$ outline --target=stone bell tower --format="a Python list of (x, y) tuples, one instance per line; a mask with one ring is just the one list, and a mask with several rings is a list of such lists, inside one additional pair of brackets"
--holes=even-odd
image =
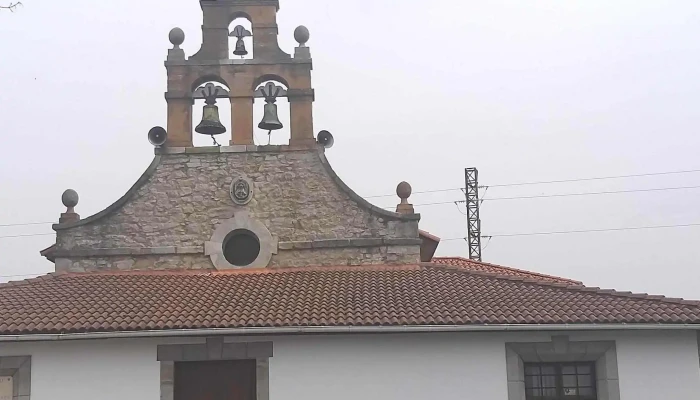
[[(198, 52), (187, 59), (180, 46), (185, 40), (185, 33), (179, 27), (171, 30), (169, 37), (174, 47), (169, 50), (166, 65), (168, 76), (166, 98), (168, 106), (167, 137), (166, 147), (192, 147), (192, 108), (195, 98), (207, 98), (207, 94), (197, 90), (204, 83), (213, 81), (227, 86), (229, 90), (221, 88), (215, 98), (229, 98), (231, 109), (231, 137), (229, 143), (233, 145), (252, 145), (254, 125), (253, 116), (253, 105), (256, 98), (265, 98), (268, 103), (275, 100), (258, 88), (262, 82), (275, 81), (285, 85), (288, 90), (280, 91), (275, 97), (286, 96), (290, 105), (290, 145), (314, 144), (312, 114), (312, 104), (314, 100), (314, 92), (311, 86), (312, 59), (306, 43), (309, 39), (309, 32), (305, 26), (299, 26), (293, 34), (299, 44), (293, 57), (280, 49), (277, 41), (278, 29), (276, 18), (279, 7), (278, 0), (200, 0), (203, 12), (202, 45)], [(229, 48), (229, 37), (237, 37), (240, 45), (243, 38), (252, 35), (253, 59), (235, 59)], [(231, 22), (239, 18), (246, 18), (252, 24), (252, 33), (239, 26), (230, 31)], [(248, 51), (237, 46), (236, 53)]]
[[(277, 0), (200, 0), (204, 18), (202, 47), (197, 53), (188, 58), (180, 47), (185, 38), (184, 32), (176, 27), (169, 34), (172, 45), (167, 58), (167, 130), (159, 127), (151, 129), (148, 136), (155, 149), (155, 158), (138, 181), (120, 198), (101, 212), (83, 219), (75, 211), (79, 194), (68, 190), (62, 199), (67, 210), (53, 227), (57, 234), (56, 244), (41, 253), (55, 263), (57, 271), (84, 272), (123, 270), (227, 270), (245, 268), (281, 268), (307, 266), (350, 266), (419, 263), (421, 258), (421, 236), (418, 229), (419, 216), (407, 200), (411, 192), (409, 184), (403, 183), (396, 190), (401, 202), (394, 212), (374, 206), (351, 190), (334, 172), (324, 154), (334, 140), (329, 131), (322, 131), (314, 138), (312, 119), (313, 92), (310, 76), (312, 65), (308, 46), (309, 31), (303, 26), (296, 29), (294, 36), (299, 44), (293, 57), (280, 49), (277, 40)], [(288, 145), (254, 145), (253, 103), (256, 99), (265, 102), (265, 118), (256, 126), (270, 131), (282, 127), (276, 113), (276, 99), (283, 96), (289, 99), (291, 137)], [(232, 120), (230, 142), (223, 145), (193, 147), (193, 133), (217, 136), (227, 131), (218, 116), (218, 108), (230, 99)], [(192, 108), (195, 99), (205, 100), (202, 122), (193, 129)], [(241, 25), (230, 29), (231, 22), (241, 17), (251, 21), (252, 33)], [(233, 57), (248, 54), (244, 41), (252, 39), (253, 58), (245, 59)], [(229, 49), (229, 37), (236, 38), (235, 49)]]

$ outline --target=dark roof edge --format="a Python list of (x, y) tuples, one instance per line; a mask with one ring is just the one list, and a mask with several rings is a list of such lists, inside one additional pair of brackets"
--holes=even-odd
[(55, 262), (55, 258), (54, 256), (57, 245), (55, 243), (49, 247), (45, 249), (40, 251), (40, 255), (44, 257), (51, 262)]
[(356, 202), (359, 206), (388, 219), (406, 221), (420, 221), (420, 214), (401, 214), (385, 210), (372, 204), (360, 196), (344, 183), (335, 172), (328, 161), (322, 149), (319, 149), (318, 154), (319, 158), (326, 171), (340, 189), (348, 195), (352, 201)]
[[(543, 278), (551, 279), (564, 282), (568, 282), (572, 284), (577, 285), (585, 286), (582, 281), (577, 280), (563, 277), (545, 274), (528, 270), (511, 267), (502, 265), (485, 262), (481, 261), (471, 260), (467, 258), (458, 256), (444, 256), (442, 257), (434, 257), (434, 260), (446, 260), (448, 259), (465, 261), (465, 262), (488, 266), (499, 269), (507, 270), (519, 273), (526, 274)], [(435, 261), (432, 261), (441, 265), (442, 263)], [(449, 264), (442, 264), (445, 265), (451, 265)]]
[(57, 224), (53, 224), (52, 227), (55, 231), (65, 230), (80, 226), (86, 225), (97, 221), (107, 216), (121, 208), (151, 177), (156, 170), (161, 160), (161, 155), (156, 155), (147, 169), (130, 189), (120, 198), (115, 202), (103, 210), (91, 216), (73, 223)]
[(628, 291), (619, 291), (612, 289), (604, 289), (597, 287), (589, 287), (581, 284), (547, 281), (534, 278), (527, 278), (518, 276), (498, 274), (485, 271), (477, 271), (458, 266), (430, 262), (420, 264), (425, 267), (456, 271), (462, 273), (487, 277), (536, 285), (573, 291), (586, 292), (603, 295), (649, 301), (653, 301), (691, 306), (700, 307), (700, 300), (688, 300), (681, 298), (673, 298), (662, 295), (650, 295), (646, 293), (635, 293)]

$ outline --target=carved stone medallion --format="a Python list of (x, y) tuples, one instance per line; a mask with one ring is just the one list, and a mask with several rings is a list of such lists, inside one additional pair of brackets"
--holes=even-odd
[(252, 198), (253, 194), (253, 188), (252, 184), (249, 180), (244, 177), (239, 176), (239, 177), (234, 178), (230, 186), (230, 196), (233, 202), (239, 205), (244, 205), (248, 203)]

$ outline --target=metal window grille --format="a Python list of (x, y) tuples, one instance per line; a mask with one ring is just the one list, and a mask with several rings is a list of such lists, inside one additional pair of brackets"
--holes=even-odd
[(595, 382), (595, 363), (525, 363), (525, 370), (526, 400), (597, 400)]

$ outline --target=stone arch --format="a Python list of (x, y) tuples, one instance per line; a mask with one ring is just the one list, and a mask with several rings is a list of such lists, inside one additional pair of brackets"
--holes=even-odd
[(228, 20), (228, 25), (229, 25), (235, 20), (239, 18), (243, 18), (247, 20), (252, 24), (253, 20), (251, 16), (247, 13), (243, 11), (238, 10), (230, 13)]
[(192, 84), (190, 87), (190, 93), (192, 93), (200, 86), (205, 83), (210, 82), (216, 82), (223, 85), (226, 89), (230, 91), (230, 85), (220, 76), (216, 74), (205, 74), (193, 80)]
[(254, 92), (262, 83), (270, 81), (274, 81), (281, 84), (285, 86), (286, 89), (290, 89), (290, 86), (287, 80), (283, 77), (279, 75), (275, 74), (263, 74), (255, 79), (251, 88)]

